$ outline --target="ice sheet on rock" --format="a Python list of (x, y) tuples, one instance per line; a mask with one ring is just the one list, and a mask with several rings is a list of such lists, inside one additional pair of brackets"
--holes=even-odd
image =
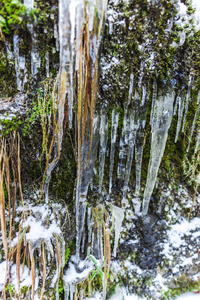
[(115, 145), (116, 141), (118, 125), (119, 116), (119, 112), (115, 109), (113, 109), (112, 114), (112, 120), (111, 137), (111, 145), (110, 158), (110, 162), (109, 179), (109, 194), (111, 193), (112, 187), (112, 179), (114, 163)]
[(118, 245), (119, 238), (120, 236), (121, 228), (124, 217), (124, 210), (121, 208), (113, 205), (111, 206), (112, 208), (112, 212), (114, 217), (115, 223), (115, 239), (113, 252), (113, 256), (116, 257), (116, 253)]
[(174, 96), (175, 96), (173, 89), (171, 89), (164, 95), (159, 95), (155, 101), (154, 110), (151, 121), (151, 132), (152, 130), (151, 143), (150, 158), (148, 167), (148, 171), (146, 184), (143, 199), (143, 214), (146, 215), (148, 211), (148, 208), (150, 200), (155, 184), (159, 167), (163, 156), (168, 135), (168, 130), (171, 124), (173, 109)]

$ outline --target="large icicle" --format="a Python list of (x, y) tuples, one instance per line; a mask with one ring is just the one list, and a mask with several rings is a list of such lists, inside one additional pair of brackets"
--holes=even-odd
[(155, 102), (154, 111), (151, 124), (152, 128), (151, 129), (152, 133), (151, 140), (151, 148), (149, 164), (148, 169), (147, 180), (144, 193), (143, 204), (143, 214), (145, 215), (147, 214), (150, 200), (155, 184), (159, 167), (163, 156), (167, 139), (168, 134), (168, 130), (171, 124), (172, 116), (173, 112), (174, 94), (173, 88), (165, 95), (159, 95)]
[(110, 159), (110, 163), (109, 180), (109, 194), (111, 193), (112, 187), (112, 179), (114, 163), (115, 145), (116, 141), (118, 125), (119, 116), (119, 112), (115, 109), (113, 109), (112, 114), (112, 121), (111, 138), (111, 144)]
[(100, 192), (101, 192), (103, 180), (104, 172), (105, 157), (107, 145), (108, 133), (108, 118), (106, 113), (101, 111), (101, 115), (100, 132), (100, 143), (99, 160), (99, 178)]
[(144, 108), (141, 112), (140, 110), (139, 123), (139, 127), (137, 131), (137, 133), (135, 145), (135, 157), (136, 175), (136, 180), (135, 195), (138, 196), (139, 196), (140, 189), (141, 173), (142, 162), (143, 152), (144, 136), (144, 132), (146, 121), (146, 116), (147, 108), (146, 104)]
[(112, 205), (111, 204), (112, 212), (114, 217), (115, 223), (115, 239), (113, 252), (113, 256), (116, 257), (116, 253), (118, 245), (118, 243), (120, 235), (121, 227), (124, 217), (124, 212), (122, 208)]
[(76, 224), (77, 228), (76, 243), (76, 257), (77, 263), (79, 260), (79, 255), (82, 235), (83, 233), (83, 227), (85, 223), (85, 218), (87, 203), (87, 196), (89, 185), (93, 176), (95, 161), (96, 161), (99, 143), (99, 117), (98, 115), (94, 117), (93, 124), (93, 135), (92, 144), (90, 147), (90, 140), (91, 132), (88, 133), (87, 137), (85, 137), (84, 142), (82, 147), (81, 160), (81, 173), (79, 185), (77, 185), (76, 206)]
[(129, 126), (130, 130), (129, 134), (128, 151), (127, 160), (126, 164), (125, 177), (123, 191), (123, 199), (126, 199), (126, 197), (128, 186), (130, 175), (132, 164), (134, 150), (136, 135), (138, 128), (139, 124), (138, 120), (138, 116), (136, 114), (135, 110), (131, 109), (130, 111), (129, 122)]
[(80, 23), (82, 23), (84, 11), (84, 4), (82, 0), (78, 1), (74, 1), (74, 8), (70, 10), (71, 0), (59, 0), (59, 31), (60, 53), (60, 73), (66, 74), (64, 79), (63, 77), (63, 91), (64, 99), (67, 92), (68, 104), (69, 123), (70, 129), (72, 126), (72, 118), (73, 96), (74, 98), (73, 91), (74, 91), (73, 86), (73, 49), (74, 45), (71, 42), (71, 35), (73, 35), (75, 29), (71, 21), (72, 18), (71, 13), (75, 18), (75, 12), (77, 8), (80, 13), (81, 9), (82, 11), (78, 17), (80, 18)]

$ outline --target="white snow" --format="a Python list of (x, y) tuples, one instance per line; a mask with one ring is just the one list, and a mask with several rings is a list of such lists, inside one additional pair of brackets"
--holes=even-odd
[(25, 222), (24, 221), (23, 227), (25, 228), (28, 226), (30, 226), (30, 230), (26, 235), (27, 240), (34, 241), (40, 239), (38, 238), (45, 239), (50, 239), (53, 235), (55, 233), (59, 234), (61, 233), (60, 229), (54, 221), (52, 223), (49, 227), (50, 228), (46, 228), (42, 225), (42, 221), (36, 221), (36, 220), (33, 216), (29, 216)]
[(69, 263), (69, 267), (66, 271), (63, 278), (64, 278), (65, 283), (70, 284), (72, 284), (83, 280), (88, 277), (89, 273), (94, 269), (94, 265), (92, 261), (90, 260), (80, 261), (78, 268), (79, 268), (83, 270), (82, 272), (77, 272), (75, 268), (75, 263), (74, 265), (73, 261), (76, 261), (76, 257), (72, 255), (71, 260)]
[(179, 300), (177, 299), (182, 300), (184, 299), (185, 300), (194, 300), (192, 299), (197, 300), (198, 299), (199, 300), (200, 298), (200, 294), (198, 293), (185, 293), (187, 294), (182, 294), (182, 295), (176, 298), (176, 300)]

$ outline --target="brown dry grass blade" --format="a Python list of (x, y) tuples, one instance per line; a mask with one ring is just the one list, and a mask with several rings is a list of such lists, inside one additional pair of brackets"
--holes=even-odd
[(32, 300), (34, 300), (35, 283), (35, 265), (34, 254), (34, 250), (31, 242), (29, 242), (29, 250), (31, 262), (31, 269), (32, 285)]
[(18, 235), (18, 244), (16, 258), (16, 271), (17, 281), (18, 287), (19, 299), (21, 299), (20, 282), (20, 259), (21, 245), (22, 239), (20, 239), (21, 229), (20, 227)]
[(43, 271), (42, 270), (43, 276), (43, 283), (41, 292), (40, 296), (40, 300), (42, 300), (44, 292), (45, 285), (46, 275), (46, 263), (45, 252), (45, 248), (44, 243), (43, 241), (42, 248), (42, 257)]

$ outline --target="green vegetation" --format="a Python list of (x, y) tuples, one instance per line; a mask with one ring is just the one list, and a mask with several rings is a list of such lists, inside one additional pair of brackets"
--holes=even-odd
[[(167, 291), (163, 292), (163, 300), (166, 299), (173, 299), (177, 296), (179, 296), (184, 293), (194, 291), (192, 290), (196, 290), (200, 291), (200, 285), (199, 281), (196, 281), (191, 279), (186, 276), (183, 276), (176, 278), (171, 281), (171, 285), (175, 286)], [(170, 287), (170, 284), (169, 285)]]
[(16, 26), (16, 25), (20, 25), (22, 23), (26, 10), (25, 6), (18, 0), (1, 0), (0, 5), (0, 26), (1, 40), (3, 37), (3, 32), (4, 34), (8, 34), (17, 27)]

